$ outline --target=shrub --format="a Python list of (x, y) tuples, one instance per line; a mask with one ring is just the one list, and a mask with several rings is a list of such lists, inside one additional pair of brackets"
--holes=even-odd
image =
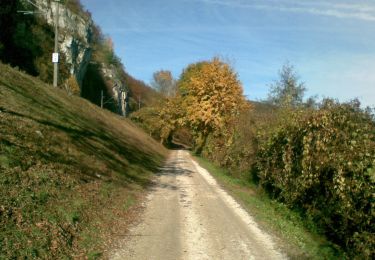
[(293, 207), (302, 209), (308, 217), (312, 217), (325, 231), (328, 237), (348, 250), (351, 254), (365, 258), (374, 257), (375, 251), (374, 202), (373, 197), (374, 191), (375, 135), (375, 123), (373, 118), (368, 112), (362, 111), (357, 103), (339, 104), (332, 102), (326, 102), (322, 109), (305, 112), (296, 112), (272, 133), (270, 138), (263, 140), (260, 144), (257, 156), (257, 169), (261, 185), (275, 197)]
[(160, 120), (159, 119), (159, 108), (155, 107), (145, 107), (131, 114), (130, 118), (141, 127), (151, 136), (160, 142), (161, 138), (161, 130), (163, 126), (162, 125)]
[(80, 87), (74, 75), (71, 75), (68, 80), (67, 80), (65, 85), (68, 92), (74, 94), (72, 95), (77, 95), (79, 96), (81, 91), (80, 88)]
[(236, 176), (247, 171), (250, 167), (252, 162), (252, 158), (254, 158), (256, 146), (253, 144), (255, 135), (255, 127), (250, 117), (246, 118), (244, 114), (241, 118), (237, 118), (232, 124), (228, 124), (219, 131), (213, 133), (208, 136), (206, 143), (202, 152), (202, 155), (220, 166), (231, 170), (231, 174)]
[(237, 177), (243, 177), (248, 178), (248, 175), (244, 176), (255, 161), (255, 156), (257, 149), (257, 139), (256, 132), (259, 132), (263, 128), (265, 133), (267, 129), (271, 129), (273, 125), (277, 124), (277, 110), (272, 105), (256, 102), (250, 102), (251, 109), (241, 111), (241, 114), (237, 117), (231, 119), (223, 128), (209, 136), (202, 152), (204, 157), (210, 160), (220, 166), (232, 170), (229, 172)]

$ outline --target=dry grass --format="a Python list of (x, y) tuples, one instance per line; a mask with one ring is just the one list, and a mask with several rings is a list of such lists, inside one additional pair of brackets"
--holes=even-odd
[(96, 257), (101, 255), (115, 232), (123, 232), (125, 227), (113, 229), (120, 223), (126, 223), (135, 208), (143, 190), (149, 185), (152, 175), (163, 161), (167, 151), (161, 146), (127, 120), (101, 109), (85, 100), (75, 96), (68, 96), (64, 91), (56, 89), (5, 65), (0, 64), (0, 258), (31, 258)]

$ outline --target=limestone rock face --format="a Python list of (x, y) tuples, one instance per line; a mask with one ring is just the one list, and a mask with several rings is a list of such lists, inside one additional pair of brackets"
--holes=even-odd
[[(66, 64), (69, 69), (71, 74), (76, 80), (82, 91), (82, 85), (89, 63), (92, 62), (93, 44), (93, 36), (94, 24), (90, 16), (86, 15), (80, 15), (75, 13), (63, 4), (60, 4), (52, 0), (33, 0), (37, 7), (42, 12), (41, 17), (43, 17), (48, 24), (54, 27), (58, 8), (59, 13), (58, 26), (59, 32), (58, 36), (59, 46), (59, 52), (64, 54), (66, 58), (63, 62)], [(108, 88), (112, 90), (111, 92), (113, 100), (117, 103), (118, 113), (121, 115), (126, 116), (127, 112), (128, 88), (125, 86), (117, 67), (110, 64), (100, 63), (100, 71), (106, 82)]]
[[(62, 4), (59, 4), (59, 20), (58, 24), (59, 28), (59, 52), (64, 53), (66, 58), (64, 62), (68, 65), (71, 74), (75, 76), (79, 85), (81, 86), (88, 65), (91, 59), (92, 51), (91, 45), (92, 41), (93, 21), (89, 18), (84, 18), (74, 13)], [(57, 12), (57, 7), (58, 3), (48, 0), (35, 0), (36, 5), (44, 12), (42, 15), (45, 19), (47, 23), (54, 27), (55, 24), (55, 20)]]
[(121, 79), (121, 77), (118, 72), (118, 70), (115, 66), (102, 63), (100, 67), (101, 67), (101, 72), (106, 80), (112, 83), (112, 91), (113, 99), (116, 101), (118, 109), (118, 113), (123, 116), (127, 116), (128, 110), (128, 93), (129, 91)]

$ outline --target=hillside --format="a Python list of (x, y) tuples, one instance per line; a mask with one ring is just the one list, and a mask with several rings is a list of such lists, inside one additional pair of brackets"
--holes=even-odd
[(0, 258), (55, 258), (97, 256), (101, 254), (108, 243), (108, 238), (121, 228), (131, 216), (134, 209), (131, 207), (148, 185), (153, 175), (164, 160), (167, 151), (127, 120), (108, 111), (104, 110), (81, 98), (67, 95), (65, 91), (57, 89), (6, 65), (0, 64), (0, 231)]
[[(137, 111), (141, 107), (153, 104), (160, 97), (149, 86), (128, 74), (121, 60), (114, 52), (114, 47), (111, 38), (101, 31), (100, 27), (94, 22), (89, 11), (85, 10), (79, 0), (66, 0), (59, 3), (59, 32), (58, 43), (60, 55), (58, 87), (72, 94), (83, 97), (100, 106), (103, 97), (103, 107), (111, 111), (126, 116), (133, 111)], [(4, 63), (16, 66), (27, 73), (37, 77), (43, 81), (52, 84), (53, 74), (53, 65), (51, 61), (51, 54), (54, 50), (55, 23), (57, 2), (41, 0), (36, 0), (34, 5), (25, 0), (17, 0), (0, 2), (0, 32), (0, 60)], [(28, 12), (35, 11), (36, 15), (25, 15), (19, 10)]]

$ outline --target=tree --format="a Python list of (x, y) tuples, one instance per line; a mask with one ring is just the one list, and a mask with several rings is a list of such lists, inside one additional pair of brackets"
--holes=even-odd
[(304, 106), (307, 108), (316, 109), (318, 108), (318, 96), (316, 95), (314, 96), (310, 96), (310, 97), (306, 99)]
[(183, 72), (178, 82), (178, 86), (181, 97), (182, 103), (185, 113), (185, 118), (184, 122), (190, 127), (196, 137), (197, 152), (199, 153), (205, 142), (208, 135), (221, 129), (231, 117), (237, 116), (242, 108), (246, 108), (247, 104), (243, 95), (241, 84), (231, 66), (215, 57), (212, 60), (195, 63), (188, 66)]
[(152, 106), (146, 106), (136, 112), (132, 113), (131, 118), (132, 120), (137, 122), (140, 125), (152, 136), (156, 139), (160, 140), (160, 143), (167, 145), (171, 145), (173, 136), (176, 131), (180, 130), (184, 116), (184, 111), (181, 106), (181, 102), (179, 98), (175, 97), (176, 98), (166, 98), (161, 102)]
[(181, 105), (181, 101), (180, 97), (176, 97), (170, 98), (165, 99), (159, 112), (159, 121), (161, 125), (160, 132), (160, 140), (162, 144), (170, 145), (172, 140), (173, 135), (183, 124), (184, 117), (185, 111)]
[(275, 83), (270, 85), (270, 92), (268, 97), (268, 101), (273, 104), (278, 106), (287, 107), (296, 107), (301, 105), (303, 101), (304, 94), (306, 90), (304, 83), (299, 83), (299, 77), (295, 71), (293, 66), (287, 62), (283, 66), (279, 73), (279, 80), (275, 81)]
[(174, 97), (176, 94), (176, 81), (173, 77), (171, 72), (167, 70), (162, 70), (155, 72), (153, 75), (153, 79), (152, 86), (164, 96), (167, 97)]

